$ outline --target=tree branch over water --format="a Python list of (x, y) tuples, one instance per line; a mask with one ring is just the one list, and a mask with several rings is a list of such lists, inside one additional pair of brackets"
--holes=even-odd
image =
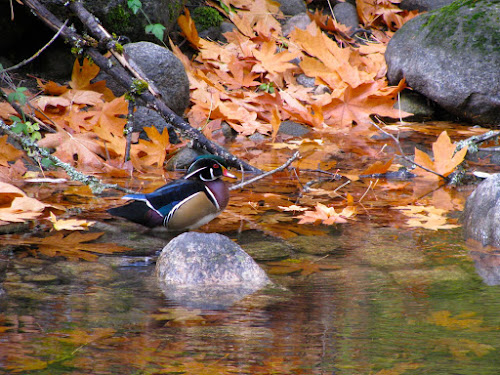
[[(134, 80), (139, 79), (148, 82), (147, 78), (142, 76), (137, 71), (134, 78), (122, 65), (113, 64), (94, 47), (95, 43), (90, 42), (71, 28), (65, 27), (61, 21), (37, 0), (22, 0), (46, 25), (56, 31), (60, 30), (60, 34), (73, 46), (87, 55), (104, 71), (114, 78), (117, 82), (128, 90), (132, 87)], [(157, 96), (154, 88), (136, 95), (150, 108), (156, 111), (173, 127), (180, 132), (183, 136), (192, 140), (194, 149), (204, 150), (210, 153), (224, 158), (230, 166), (243, 169), (253, 173), (262, 173), (262, 171), (233, 155), (222, 147), (209, 140), (199, 131), (191, 127), (188, 123), (169, 108), (161, 97)], [(69, 7), (74, 12), (97, 39), (98, 44), (112, 51), (114, 55), (120, 55), (119, 61), (125, 60), (117, 51), (116, 46), (117, 42), (113, 40), (108, 32), (102, 27), (94, 16), (86, 10), (80, 2), (76, 1), (70, 3)]]

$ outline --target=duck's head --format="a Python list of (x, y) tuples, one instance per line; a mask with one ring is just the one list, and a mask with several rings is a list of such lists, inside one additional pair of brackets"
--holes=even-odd
[(237, 178), (227, 170), (227, 166), (225, 160), (218, 156), (210, 155), (203, 155), (196, 158), (194, 162), (190, 165), (184, 178), (184, 179), (197, 178), (203, 181), (215, 181), (223, 176), (231, 178)]

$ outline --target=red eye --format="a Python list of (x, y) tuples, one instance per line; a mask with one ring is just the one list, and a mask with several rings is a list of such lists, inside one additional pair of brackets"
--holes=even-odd
[(219, 168), (219, 165), (218, 164), (214, 164), (213, 167), (214, 168)]

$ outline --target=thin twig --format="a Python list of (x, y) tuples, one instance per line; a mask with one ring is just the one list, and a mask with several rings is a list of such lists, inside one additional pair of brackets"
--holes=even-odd
[(457, 142), (457, 151), (458, 151), (463, 148), (463, 147), (468, 146), (468, 151), (473, 152), (474, 152), (474, 148), (477, 148), (479, 144), (500, 136), (500, 131), (496, 130), (498, 131), (489, 131), (483, 134), (470, 137), (461, 141)]
[(245, 186), (249, 184), (253, 183), (261, 179), (283, 170), (287, 168), (291, 163), (297, 159), (300, 155), (299, 151), (296, 151), (284, 164), (279, 167), (275, 169), (261, 174), (249, 180), (242, 182), (238, 184), (235, 184), (229, 187), (229, 190), (233, 190), (240, 189)]
[(128, 103), (128, 107), (127, 124), (125, 125), (126, 139), (126, 147), (125, 152), (124, 163), (128, 161), (130, 157), (130, 153), (132, 137), (133, 129), (132, 122), (135, 106), (135, 101), (129, 100)]
[(370, 181), (369, 185), (363, 194), (358, 201), (359, 202), (361, 202), (372, 187), (373, 183), (373, 181)]
[(397, 138), (393, 135), (389, 133), (373, 122), (371, 122), (371, 124), (388, 136), (392, 138), (396, 144), (400, 152), (400, 156), (405, 160), (412, 164), (413, 164), (422, 169), (438, 176), (448, 182), (448, 178), (428, 168), (417, 163), (413, 160), (405, 155), (400, 142), (398, 138)]
[(39, 56), (42, 52), (50, 46), (61, 33), (64, 28), (68, 22), (69, 21), (67, 18), (66, 20), (61, 26), (56, 33), (50, 40), (47, 44), (46, 44), (38, 51), (32, 56), (11, 67), (0, 70), (0, 74), (15, 70), (29, 63)]

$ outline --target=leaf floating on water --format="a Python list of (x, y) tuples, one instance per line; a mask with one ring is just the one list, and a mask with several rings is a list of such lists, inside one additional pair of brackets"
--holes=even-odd
[(10, 222), (22, 222), (34, 219), (41, 215), (43, 210), (48, 206), (36, 199), (28, 197), (22, 190), (13, 185), (4, 182), (0, 182), (0, 225), (4, 225)]
[(301, 275), (305, 276), (322, 271), (329, 270), (337, 270), (342, 267), (335, 265), (322, 265), (308, 260), (290, 259), (277, 262), (269, 262), (266, 264), (271, 266), (268, 272), (271, 274), (289, 274), (293, 273), (300, 272)]
[(438, 311), (433, 313), (426, 319), (429, 323), (444, 327), (453, 330), (470, 329), (479, 327), (483, 322), (483, 318), (473, 319), (470, 318), (476, 315), (474, 312), (464, 313), (452, 317), (450, 311)]
[(201, 315), (202, 311), (198, 309), (189, 310), (181, 307), (177, 307), (179, 308), (160, 309), (160, 313), (155, 314), (151, 314), (151, 317), (159, 321), (167, 321), (166, 325), (171, 326), (193, 326), (202, 325), (206, 323), (206, 319)]
[[(456, 145), (452, 143), (446, 131), (443, 131), (435, 142), (432, 144), (432, 148), (434, 157), (434, 161), (423, 151), (415, 149), (415, 162), (427, 168), (432, 170), (445, 177), (449, 175), (454, 171), (456, 167), (462, 163), (467, 152), (467, 146), (456, 152)], [(439, 177), (418, 167), (413, 171), (417, 174), (423, 177), (434, 179)]]
[(449, 224), (447, 222), (447, 217), (443, 215), (448, 211), (431, 206), (417, 206), (409, 205), (407, 206), (397, 206), (392, 208), (402, 211), (400, 212), (409, 217), (406, 223), (409, 227), (419, 227), (433, 230), (458, 228), (461, 225)]
[(93, 253), (103, 254), (111, 254), (117, 252), (124, 252), (132, 249), (111, 243), (87, 243), (97, 239), (102, 236), (104, 232), (85, 233), (73, 232), (67, 235), (61, 231), (46, 237), (28, 237), (30, 238), (19, 237), (1, 238), (2, 244), (7, 244), (30, 248), (30, 252), (43, 254), (50, 257), (63, 256), (71, 260), (80, 260), (95, 261), (99, 257)]
[(486, 344), (482, 344), (473, 340), (465, 339), (444, 338), (435, 341), (436, 345), (435, 351), (439, 351), (443, 347), (449, 351), (455, 359), (462, 361), (467, 361), (472, 359), (472, 355), (475, 355), (477, 357), (481, 357), (496, 349), (496, 348), (490, 345)]
[(347, 223), (347, 219), (350, 218), (352, 219), (356, 212), (355, 207), (351, 206), (345, 207), (341, 212), (337, 213), (334, 207), (329, 207), (321, 203), (316, 204), (315, 211), (308, 211), (304, 212), (304, 214), (296, 217), (300, 219), (299, 224), (305, 224), (312, 223), (314, 224), (320, 221), (324, 224), (329, 225), (340, 223)]
[(50, 220), (53, 224), (53, 228), (58, 231), (63, 230), (88, 230), (88, 227), (96, 223), (94, 221), (90, 221), (74, 219), (58, 219), (51, 211), (50, 216)]

